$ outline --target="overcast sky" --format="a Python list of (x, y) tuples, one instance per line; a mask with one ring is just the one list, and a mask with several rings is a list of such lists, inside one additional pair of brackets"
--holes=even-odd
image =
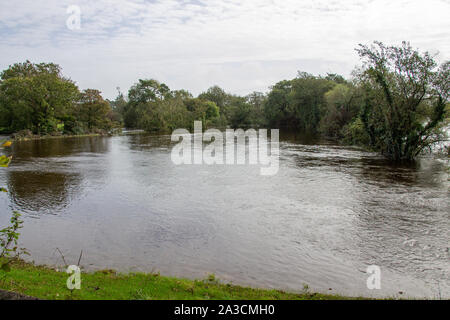
[[(402, 40), (409, 40), (414, 47), (439, 54), (439, 61), (448, 60), (450, 55), (450, 0), (365, 0), (361, 1), (347, 0), (332, 1), (302, 0), (198, 0), (186, 1), (102, 0), (98, 1), (64, 0), (29, 1), (17, 0), (0, 0), (0, 70), (6, 69), (8, 65), (28, 59), (34, 62), (55, 62), (62, 66), (64, 74), (76, 81), (80, 89), (93, 88), (101, 90), (106, 98), (116, 97), (116, 86), (125, 91), (140, 78), (154, 78), (166, 83), (172, 89), (186, 88), (196, 95), (216, 83), (231, 93), (246, 94), (252, 91), (264, 91), (279, 80), (294, 78), (298, 70), (319, 74), (333, 72), (348, 76), (358, 61), (354, 48), (360, 43), (369, 43), (376, 39), (389, 44), (400, 44)], [(70, 15), (66, 11), (70, 5), (78, 5), (81, 11), (81, 29), (70, 30), (65, 23)]]

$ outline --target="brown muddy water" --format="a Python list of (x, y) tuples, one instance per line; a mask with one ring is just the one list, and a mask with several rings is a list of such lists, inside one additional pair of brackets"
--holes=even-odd
[[(299, 291), (307, 284), (312, 291), (364, 296), (450, 298), (450, 215), (448, 161), (425, 158), (411, 165), (393, 165), (376, 154), (300, 136), (281, 135), (279, 172), (273, 176), (262, 176), (257, 165), (174, 165), (171, 160), (170, 136), (155, 136), (139, 134), (111, 137), (93, 137), (41, 140), (15, 143), (11, 151), (15, 156), (9, 168), (0, 170), (0, 186), (7, 186), (10, 192), (0, 194), (0, 225), (5, 225), (13, 209), (22, 212), (25, 223), (21, 239), (35, 262), (53, 265), (63, 264), (57, 248), (61, 249), (68, 264), (75, 264), (82, 249), (83, 253), (81, 265), (90, 270), (110, 268), (122, 271), (159, 271), (163, 274), (192, 278), (203, 278), (212, 272), (221, 280), (236, 284)], [(369, 290), (366, 286), (366, 267), (377, 264), (381, 269), (381, 290)]]

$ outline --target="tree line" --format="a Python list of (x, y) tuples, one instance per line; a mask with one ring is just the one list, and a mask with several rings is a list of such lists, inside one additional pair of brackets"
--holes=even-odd
[(354, 70), (349, 80), (335, 73), (319, 76), (300, 71), (295, 79), (281, 81), (272, 86), (268, 93), (254, 92), (246, 96), (240, 96), (228, 93), (216, 85), (195, 97), (187, 90), (172, 90), (165, 84), (153, 79), (140, 79), (125, 94), (119, 91), (117, 97), (111, 101), (103, 98), (100, 91), (93, 89), (79, 90), (73, 81), (63, 76), (59, 66), (52, 63), (34, 64), (28, 61), (12, 65), (0, 74), (0, 130), (7, 132), (29, 130), (36, 134), (78, 134), (96, 132), (106, 132), (122, 126), (154, 132), (169, 132), (177, 128), (192, 128), (194, 120), (203, 121), (203, 128), (212, 127), (223, 128), (228, 126), (234, 128), (262, 127), (283, 128), (312, 132), (377, 151), (394, 160), (411, 160), (433, 144), (447, 139), (444, 128), (449, 125), (449, 61), (439, 65), (429, 53), (422, 53), (412, 48), (409, 43), (403, 42), (401, 46), (387, 46), (378, 41), (369, 46), (361, 45), (356, 49), (362, 61), (362, 66)]

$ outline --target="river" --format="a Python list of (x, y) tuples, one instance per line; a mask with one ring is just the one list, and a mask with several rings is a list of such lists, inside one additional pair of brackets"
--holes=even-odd
[[(168, 135), (129, 134), (121, 136), (54, 139), (18, 142), (11, 148), (14, 158), (9, 168), (0, 170), (0, 186), (7, 186), (9, 193), (0, 194), (0, 225), (6, 224), (12, 210), (21, 212), (25, 221), (20, 243), (29, 250), (34, 262), (61, 266), (62, 260), (55, 248), (61, 249), (68, 264), (76, 264), (81, 250), (83, 254), (81, 264), (86, 270), (113, 269), (124, 271), (158, 271), (162, 274), (192, 278), (204, 278), (213, 272), (219, 279), (236, 284), (301, 292), (306, 284), (313, 291), (356, 296), (450, 298), (450, 215), (448, 161), (426, 158), (409, 165), (394, 165), (376, 154), (300, 135), (281, 134), (279, 172), (273, 176), (262, 176), (258, 165), (174, 165), (170, 157), (172, 145)], [(378, 265), (381, 271), (381, 290), (369, 290), (366, 285), (368, 265)]]

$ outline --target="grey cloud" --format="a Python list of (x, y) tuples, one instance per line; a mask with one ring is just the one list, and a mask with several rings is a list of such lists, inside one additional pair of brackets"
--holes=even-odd
[[(114, 97), (116, 85), (125, 90), (139, 77), (154, 77), (177, 88), (186, 88), (196, 93), (215, 83), (237, 93), (264, 89), (281, 79), (294, 77), (298, 69), (315, 73), (336, 72), (349, 75), (354, 65), (358, 63), (354, 48), (357, 44), (379, 40), (390, 43), (398, 43), (402, 40), (410, 40), (413, 45), (424, 50), (439, 51), (442, 59), (448, 59), (450, 51), (449, 37), (450, 23), (447, 17), (450, 7), (449, 1), (431, 0), (425, 4), (421, 1), (356, 1), (270, 0), (248, 1), (229, 0), (155, 1), (132, 0), (66, 1), (49, 0), (44, 3), (33, 1), (4, 2), (0, 14), (0, 68), (3, 69), (12, 63), (27, 59), (60, 63), (67, 74), (77, 81), (81, 88), (91, 87), (100, 88), (108, 98)], [(68, 30), (65, 25), (67, 7), (76, 2), (82, 10), (82, 29), (78, 31)]]

